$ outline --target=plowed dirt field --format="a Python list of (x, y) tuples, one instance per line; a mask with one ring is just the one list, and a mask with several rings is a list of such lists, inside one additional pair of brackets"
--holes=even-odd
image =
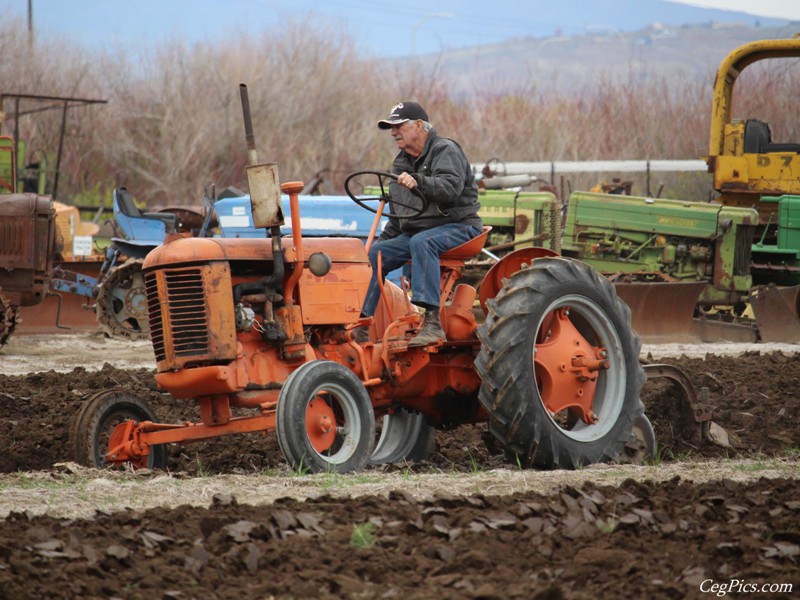
[(800, 468), (800, 356), (798, 347), (645, 348), (649, 359), (683, 368), (711, 408), (717, 443), (686, 413), (671, 385), (654, 380), (645, 384), (643, 398), (659, 442), (658, 456), (644, 465), (598, 465), (572, 472), (526, 472), (504, 462), (481, 426), (437, 432), (437, 450), (425, 463), (371, 469), (352, 475), (294, 473), (285, 465), (274, 437), (252, 434), (171, 448), (168, 471), (111, 472), (81, 468), (70, 461), (68, 426), (86, 394), (118, 386), (149, 400), (161, 421), (196, 420), (196, 407), (161, 394), (154, 385), (152, 355), (149, 344), (116, 342), (96, 336), (15, 337), (0, 353), (0, 598), (693, 598), (746, 595), (755, 598), (792, 598), (800, 589)]

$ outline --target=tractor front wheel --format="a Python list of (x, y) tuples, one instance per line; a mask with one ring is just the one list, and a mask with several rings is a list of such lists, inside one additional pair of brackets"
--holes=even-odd
[[(117, 426), (127, 421), (141, 422), (146, 421), (157, 421), (152, 409), (146, 401), (121, 389), (113, 389), (96, 393), (87, 398), (73, 421), (70, 433), (70, 442), (74, 458), (79, 464), (96, 468), (105, 468), (115, 464), (106, 460), (105, 456), (109, 449), (109, 442)], [(135, 468), (165, 468), (167, 463), (167, 447), (163, 445), (150, 446), (150, 453), (131, 463)]]
[(634, 426), (645, 409), (639, 397), (645, 374), (638, 360), (640, 342), (631, 329), (630, 310), (617, 296), (611, 283), (586, 264), (562, 258), (541, 258), (506, 279), (496, 297), (487, 302), (488, 316), (477, 332), (483, 346), (474, 364), (483, 381), (478, 398), (489, 415), (489, 429), (502, 445), (507, 455), (524, 467), (549, 468), (575, 468), (581, 465), (617, 460), (625, 447), (634, 437)]
[(334, 471), (342, 473), (363, 470), (373, 453), (374, 445), (375, 417), (369, 396), (362, 382), (346, 367), (331, 361), (318, 360), (306, 363), (290, 374), (280, 392), (276, 412), (276, 425), (278, 442), (282, 452), (293, 469), (313, 472)]

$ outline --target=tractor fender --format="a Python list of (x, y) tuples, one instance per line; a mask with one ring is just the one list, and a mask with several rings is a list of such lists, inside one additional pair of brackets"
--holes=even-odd
[(504, 279), (509, 277), (521, 269), (523, 265), (530, 265), (535, 259), (546, 257), (559, 257), (559, 253), (549, 249), (540, 247), (529, 247), (519, 249), (503, 256), (486, 274), (480, 284), (479, 293), (479, 299), (481, 308), (485, 315), (488, 311), (486, 305), (487, 301), (495, 297), (502, 287)]
[(161, 241), (143, 240), (128, 240), (121, 238), (112, 238), (112, 242), (115, 247), (119, 249), (122, 254), (130, 258), (143, 259), (154, 249), (162, 243)]

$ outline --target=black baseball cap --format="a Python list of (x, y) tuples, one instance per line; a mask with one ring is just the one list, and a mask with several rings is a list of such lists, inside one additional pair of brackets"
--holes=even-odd
[(428, 115), (421, 105), (415, 102), (402, 101), (395, 105), (392, 109), (388, 118), (378, 122), (378, 127), (385, 130), (410, 120), (420, 120), (428, 121)]

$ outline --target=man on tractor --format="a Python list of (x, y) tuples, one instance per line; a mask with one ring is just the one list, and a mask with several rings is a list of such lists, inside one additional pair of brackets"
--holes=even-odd
[[(400, 151), (395, 158), (391, 170), (398, 178), (389, 184), (390, 207), (388, 224), (368, 254), (373, 269), (372, 277), (362, 310), (362, 317), (373, 317), (380, 295), (380, 283), (385, 275), (411, 261), (411, 280), (412, 302), (424, 310), (424, 324), (408, 346), (426, 346), (446, 337), (440, 321), (440, 275), (439, 258), (441, 254), (466, 242), (482, 232), (482, 222), (479, 216), (478, 192), (469, 160), (458, 142), (439, 135), (428, 119), (428, 115), (419, 103), (403, 101), (395, 105), (387, 118), (377, 122), (380, 129), (389, 130)], [(355, 330), (354, 339), (359, 343), (368, 343), (368, 327), (362, 326)], [(381, 274), (377, 273), (379, 253), (381, 257)]]

